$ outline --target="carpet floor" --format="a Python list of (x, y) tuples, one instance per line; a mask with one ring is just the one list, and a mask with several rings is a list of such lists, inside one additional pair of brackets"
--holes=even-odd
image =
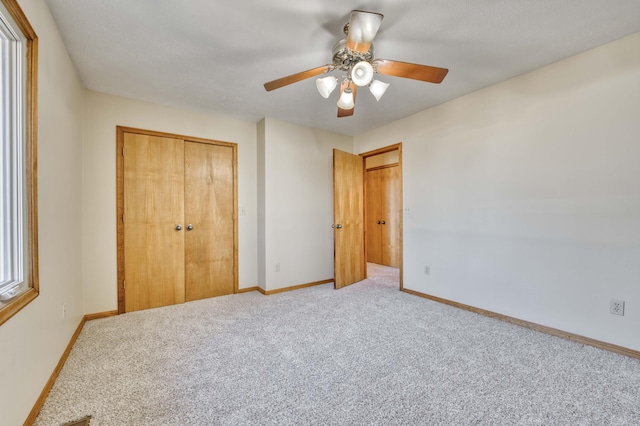
[(153, 425), (640, 425), (640, 360), (596, 349), (400, 292), (397, 270), (371, 265), (371, 278), (338, 291), (330, 284), (266, 296), (256, 292), (232, 295), (86, 322), (35, 424), (59, 426), (70, 420), (92, 415), (91, 426)]

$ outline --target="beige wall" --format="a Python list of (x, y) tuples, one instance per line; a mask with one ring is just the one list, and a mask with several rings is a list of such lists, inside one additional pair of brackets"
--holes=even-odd
[[(83, 315), (81, 277), (81, 252), (82, 208), (81, 204), (83, 89), (47, 7), (42, 0), (23, 0), (19, 3), (39, 37), (38, 102), (38, 172), (40, 296), (0, 327), (0, 424), (5, 425), (19, 425), (23, 423), (56, 365)], [(67, 308), (67, 318), (63, 319), (62, 308), (65, 303)]]
[(86, 115), (84, 134), (83, 219), (83, 253), (84, 313), (104, 312), (117, 309), (117, 287), (116, 229), (115, 142), (117, 125), (238, 143), (238, 198), (239, 210), (245, 210), (245, 215), (239, 215), (239, 288), (251, 287), (257, 284), (257, 260), (256, 123), (242, 121), (224, 116), (178, 109), (90, 91), (85, 92)]
[[(261, 174), (260, 199), (264, 206), (260, 206), (262, 215), (259, 219), (261, 224), (260, 250), (261, 279), (260, 286), (266, 290), (270, 290), (325, 280), (333, 278), (333, 231), (331, 227), (333, 220), (333, 148), (352, 152), (353, 141), (351, 137), (266, 118), (260, 124), (260, 142), (259, 169)], [(280, 271), (276, 272), (275, 264), (280, 264)]]
[[(640, 39), (639, 33), (455, 100), (354, 138), (357, 153), (402, 141), (404, 207), (412, 211), (404, 216), (404, 287), (615, 344), (640, 350), (640, 177)], [(610, 298), (625, 299), (627, 309), (624, 317), (609, 314)], [(431, 266), (431, 275), (424, 275), (424, 265)]]

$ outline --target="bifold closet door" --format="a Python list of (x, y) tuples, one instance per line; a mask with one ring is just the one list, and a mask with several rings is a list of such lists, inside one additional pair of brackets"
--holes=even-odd
[(124, 218), (125, 308), (127, 312), (185, 302), (184, 270), (185, 258), (185, 232), (175, 228), (181, 225), (184, 217), (184, 140), (137, 134), (125, 133), (123, 146), (124, 190)]
[(234, 293), (234, 184), (233, 151), (232, 147), (193, 142), (185, 142), (185, 239), (185, 278), (186, 300), (189, 301)]

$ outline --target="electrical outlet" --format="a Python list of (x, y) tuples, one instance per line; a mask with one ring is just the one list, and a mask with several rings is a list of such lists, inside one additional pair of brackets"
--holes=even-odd
[(430, 267), (429, 265), (425, 265), (424, 270), (425, 275), (430, 275)]
[(610, 302), (610, 313), (613, 314), (617, 315), (624, 316), (624, 308), (625, 302), (622, 300), (615, 299), (611, 299)]
[(66, 304), (63, 304), (62, 307), (62, 319), (65, 320), (66, 320), (67, 314), (67, 309)]
[(280, 263), (276, 263), (275, 266), (275, 272), (280, 272)]

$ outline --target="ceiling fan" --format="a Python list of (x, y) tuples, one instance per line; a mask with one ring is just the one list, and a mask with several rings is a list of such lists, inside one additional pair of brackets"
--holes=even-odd
[(373, 79), (375, 73), (386, 75), (413, 79), (437, 84), (441, 83), (448, 72), (448, 69), (383, 59), (374, 59), (372, 43), (381, 25), (383, 15), (378, 13), (357, 10), (353, 10), (350, 15), (350, 21), (343, 27), (347, 38), (339, 40), (332, 49), (333, 57), (332, 63), (271, 81), (264, 84), (266, 90), (271, 91), (299, 81), (337, 70), (347, 72), (340, 80), (333, 75), (318, 79), (316, 83), (319, 93), (327, 99), (340, 81), (340, 96), (338, 102), (338, 117), (344, 117), (353, 115), (355, 107), (355, 98), (358, 87), (367, 86), (378, 101), (390, 84)]

